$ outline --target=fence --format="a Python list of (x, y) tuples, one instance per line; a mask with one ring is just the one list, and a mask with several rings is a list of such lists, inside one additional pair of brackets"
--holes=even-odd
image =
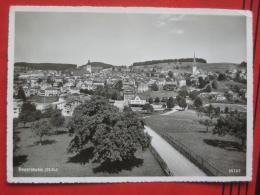
[(191, 161), (208, 175), (211, 176), (223, 176), (227, 175), (225, 174), (219, 170), (213, 165), (203, 158), (195, 153), (189, 148), (178, 141), (171, 136), (165, 133), (161, 132), (159, 134), (169, 143), (177, 150), (187, 158)]
[(153, 155), (158, 162), (161, 167), (166, 175), (168, 176), (172, 176), (174, 175), (169, 169), (166, 163), (165, 162), (158, 153), (154, 147), (150, 145), (150, 150)]

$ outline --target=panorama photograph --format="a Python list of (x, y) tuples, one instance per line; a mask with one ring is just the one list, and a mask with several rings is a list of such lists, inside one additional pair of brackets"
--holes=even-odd
[(248, 59), (246, 15), (211, 15), (163, 13), (99, 12), (81, 12), (15, 11), (14, 38), (12, 92), (12, 109), (9, 114), (12, 118), (12, 142), (12, 157), (13, 177), (110, 177), (199, 176), (246, 176), (247, 144), (247, 66)]

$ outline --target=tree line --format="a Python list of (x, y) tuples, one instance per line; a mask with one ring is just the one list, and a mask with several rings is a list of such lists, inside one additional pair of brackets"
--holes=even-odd
[(77, 65), (75, 64), (70, 64), (54, 63), (34, 63), (20, 62), (16, 62), (14, 65), (14, 67), (18, 67), (26, 69), (30, 69), (43, 70), (55, 70), (60, 71), (68, 69), (76, 69), (77, 67)]
[[(157, 60), (145, 61), (141, 62), (137, 62), (133, 63), (133, 66), (138, 66), (149, 65), (153, 65), (163, 63), (174, 63), (181, 62), (179, 63), (186, 62), (193, 62), (194, 59), (192, 58), (180, 58), (178, 59), (169, 59)], [(201, 58), (196, 58), (196, 62), (203, 63), (207, 63), (207, 61), (205, 59)]]

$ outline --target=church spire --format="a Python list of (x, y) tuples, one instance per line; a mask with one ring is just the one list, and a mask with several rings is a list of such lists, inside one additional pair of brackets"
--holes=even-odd
[(194, 50), (193, 64), (194, 63), (195, 65), (196, 61), (196, 55)]
[(192, 66), (192, 73), (193, 75), (197, 75), (198, 72), (196, 64), (196, 55), (194, 51), (194, 54)]

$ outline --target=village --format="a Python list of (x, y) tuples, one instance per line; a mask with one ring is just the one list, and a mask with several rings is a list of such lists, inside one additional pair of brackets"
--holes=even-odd
[(14, 92), (14, 117), (18, 118), (20, 112), (24, 97), (19, 96), (19, 90), (22, 90), (27, 100), (31, 101), (35, 104), (37, 109), (43, 112), (50, 107), (61, 110), (63, 116), (72, 116), (74, 109), (86, 100), (88, 100), (93, 92), (101, 89), (107, 87), (114, 89), (109, 96), (110, 102), (116, 106), (122, 111), (125, 105), (130, 107), (136, 111), (148, 111), (142, 108), (147, 104), (151, 104), (153, 111), (158, 111), (167, 109), (167, 100), (171, 97), (175, 100), (180, 90), (185, 91), (185, 108), (193, 105), (195, 98), (200, 97), (203, 101), (204, 105), (211, 103), (218, 103), (223, 110), (227, 106), (232, 109), (232, 104), (241, 104), (242, 106), (246, 104), (246, 87), (237, 87), (237, 85), (223, 85), (222, 83), (246, 83), (246, 69), (240, 69), (227, 70), (224, 72), (219, 72), (205, 71), (197, 67), (195, 54), (191, 64), (190, 73), (186, 71), (182, 72), (171, 67), (167, 69), (157, 66), (146, 66), (146, 68), (135, 66), (116, 66), (108, 68), (100, 67), (92, 67), (90, 61), (86, 64), (70, 71), (65, 72), (54, 70), (28, 70), (15, 67)]

